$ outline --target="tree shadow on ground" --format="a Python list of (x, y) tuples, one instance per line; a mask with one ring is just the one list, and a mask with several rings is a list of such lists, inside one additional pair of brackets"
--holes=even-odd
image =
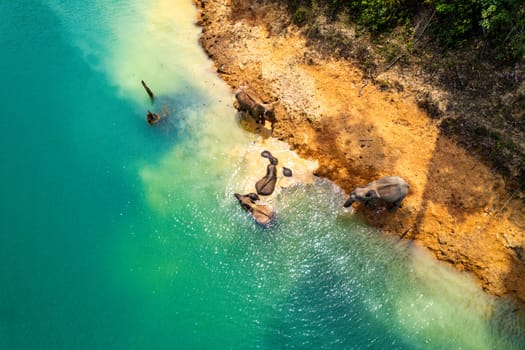
[[(289, 16), (295, 19), (298, 10), (308, 14), (304, 21), (294, 21), (302, 29), (307, 39), (307, 44), (326, 57), (346, 59), (360, 67), (371, 79), (374, 84), (381, 85), (389, 81), (409, 88), (415, 93), (418, 105), (439, 122), (443, 134), (453, 139), (468, 151), (477, 154), (485, 163), (507, 179), (507, 185), (511, 192), (519, 186), (525, 192), (525, 62), (523, 58), (512, 62), (499, 60), (494, 57), (499, 53), (492, 48), (486, 38), (474, 37), (464, 41), (453, 49), (440, 44), (432, 29), (437, 20), (429, 6), (421, 6), (415, 14), (409, 30), (400, 28), (374, 36), (355, 25), (339, 22), (343, 18), (348, 18), (348, 14), (338, 10), (337, 5), (295, 0), (286, 4)], [(331, 11), (340, 12), (341, 18), (330, 16)]]
[(485, 210), (494, 210), (490, 207), (496, 205), (501, 191), (504, 190), (504, 184), (501, 180), (491, 184), (494, 180), (488, 172), (480, 171), (481, 164), (474, 158), (466, 156), (461, 149), (457, 149), (453, 143), (446, 137), (438, 135), (432, 156), (428, 165), (426, 186), (423, 191), (421, 209), (415, 222), (416, 230), (421, 224), (425, 211), (429, 209), (430, 204), (439, 205), (445, 208), (455, 222), (464, 222), (470, 215)]

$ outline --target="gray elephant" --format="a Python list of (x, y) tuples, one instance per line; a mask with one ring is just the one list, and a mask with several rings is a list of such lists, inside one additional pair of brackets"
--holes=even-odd
[(153, 125), (158, 123), (160, 121), (161, 117), (159, 114), (155, 113), (152, 113), (149, 109), (147, 112), (146, 118), (149, 125)]
[(277, 169), (278, 159), (272, 155), (269, 151), (265, 150), (261, 153), (261, 156), (268, 159), (270, 163), (267, 167), (266, 175), (255, 184), (256, 190), (259, 195), (271, 195), (274, 191), (277, 180)]
[(260, 199), (258, 195), (254, 193), (250, 193), (246, 195), (235, 193), (234, 195), (237, 199), (242, 207), (249, 212), (258, 224), (265, 226), (271, 223), (274, 218), (274, 212), (272, 207), (267, 205), (256, 204), (255, 202)]
[(271, 122), (272, 131), (273, 130), (273, 126), (276, 121), (275, 117), (274, 108), (273, 104), (265, 103), (261, 99), (254, 90), (249, 87), (245, 86), (240, 86), (235, 93), (235, 97), (237, 101), (240, 111), (246, 112), (250, 115), (255, 119), (256, 123), (264, 125), (265, 121), (268, 120)]
[(271, 195), (275, 188), (277, 180), (277, 167), (273, 164), (268, 164), (266, 174), (263, 178), (256, 182), (255, 186), (256, 190), (259, 195)]
[(277, 165), (278, 163), (278, 159), (271, 154), (271, 152), (265, 150), (261, 152), (261, 156), (264, 158), (267, 158), (272, 165)]
[(396, 209), (401, 207), (401, 202), (406, 196), (409, 190), (409, 186), (407, 182), (400, 177), (396, 176), (389, 176), (371, 182), (367, 185), (358, 187), (352, 192), (343, 206), (345, 207), (349, 207), (356, 201), (362, 202), (370, 209), (375, 208), (380, 201), (384, 202), (390, 211), (395, 211)]
[[(150, 110), (147, 111), (146, 118), (148, 124), (150, 125), (154, 125), (160, 122), (162, 118), (163, 118), (167, 117), (169, 113), (169, 109), (168, 106), (163, 106), (160, 114), (155, 112), (151, 112)], [(152, 106), (155, 102), (155, 96), (154, 94), (147, 84), (142, 80), (141, 79), (141, 83), (148, 95), (152, 104)]]

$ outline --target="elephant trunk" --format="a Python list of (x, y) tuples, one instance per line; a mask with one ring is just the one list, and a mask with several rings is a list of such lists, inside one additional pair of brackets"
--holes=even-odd
[(347, 208), (351, 206), (355, 201), (356, 199), (355, 200), (355, 195), (356, 194), (352, 193), (347, 200), (343, 205), (343, 207)]

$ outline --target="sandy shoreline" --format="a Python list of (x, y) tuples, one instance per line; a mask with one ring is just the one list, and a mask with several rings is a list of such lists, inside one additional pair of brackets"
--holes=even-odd
[(328, 178), (348, 193), (355, 187), (382, 176), (400, 175), (410, 183), (411, 191), (402, 208), (395, 213), (364, 210), (358, 206), (357, 213), (364, 216), (369, 224), (382, 229), (386, 234), (412, 240), (429, 249), (437, 258), (448, 262), (461, 271), (473, 272), (485, 291), (495, 295), (508, 297), (525, 305), (525, 209), (521, 201), (515, 199), (505, 190), (505, 180), (441, 133), (432, 119), (419, 109), (410, 91), (399, 89), (382, 89), (363, 80), (363, 73), (349, 62), (324, 58), (308, 47), (298, 29), (291, 25), (286, 11), (272, 3), (239, 1), (195, 0), (199, 11), (198, 23), (202, 28), (201, 45), (213, 60), (220, 76), (234, 89), (241, 84), (249, 83), (266, 101), (276, 101), (276, 125), (272, 136), (284, 141), (302, 157), (317, 160), (319, 165), (316, 175)]

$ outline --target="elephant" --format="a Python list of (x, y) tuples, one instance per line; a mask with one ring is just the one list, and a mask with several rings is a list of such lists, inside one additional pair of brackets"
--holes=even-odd
[(265, 176), (257, 182), (255, 186), (256, 190), (259, 195), (271, 195), (274, 191), (277, 180), (277, 169), (276, 167), (278, 163), (278, 159), (271, 154), (268, 150), (261, 151), (261, 156), (268, 159), (270, 163), (267, 167), (267, 171)]
[(152, 112), (148, 110), (146, 117), (147, 121), (149, 125), (153, 125), (159, 122), (160, 121), (161, 117), (160, 115), (156, 113), (152, 113)]
[[(169, 113), (169, 109), (165, 105), (161, 110), (161, 111), (160, 115), (159, 113), (152, 112), (148, 109), (146, 116), (147, 123), (150, 125), (154, 125), (158, 123), (162, 118), (167, 117)], [(152, 105), (155, 101), (155, 97), (152, 91), (144, 81), (145, 80), (141, 80), (141, 83), (150, 98)]]
[(268, 120), (271, 122), (272, 131), (273, 130), (273, 126), (276, 121), (275, 117), (274, 108), (273, 104), (268, 103), (264, 103), (254, 90), (249, 87), (245, 86), (240, 86), (236, 91), (234, 95), (238, 104), (239, 108), (238, 109), (246, 112), (255, 119), (256, 123), (264, 125), (265, 121)]
[(266, 175), (255, 184), (256, 190), (259, 195), (271, 195), (274, 191), (277, 180), (277, 170), (276, 165), (272, 164), (268, 164), (267, 169)]
[(401, 201), (407, 196), (409, 189), (409, 184), (399, 176), (387, 176), (371, 182), (367, 185), (358, 187), (352, 191), (349, 197), (343, 205), (345, 207), (349, 207), (356, 201), (362, 202), (370, 209), (374, 209), (379, 201), (383, 201), (391, 212), (401, 207)]
[(265, 150), (261, 152), (261, 156), (268, 159), (271, 164), (276, 165), (278, 164), (278, 159), (272, 155), (269, 151)]
[(237, 199), (242, 207), (251, 214), (255, 221), (262, 226), (266, 226), (271, 223), (274, 218), (274, 212), (272, 207), (267, 205), (256, 204), (255, 202), (260, 199), (258, 195), (254, 193), (250, 193), (245, 195), (242, 195), (238, 193), (233, 194)]

